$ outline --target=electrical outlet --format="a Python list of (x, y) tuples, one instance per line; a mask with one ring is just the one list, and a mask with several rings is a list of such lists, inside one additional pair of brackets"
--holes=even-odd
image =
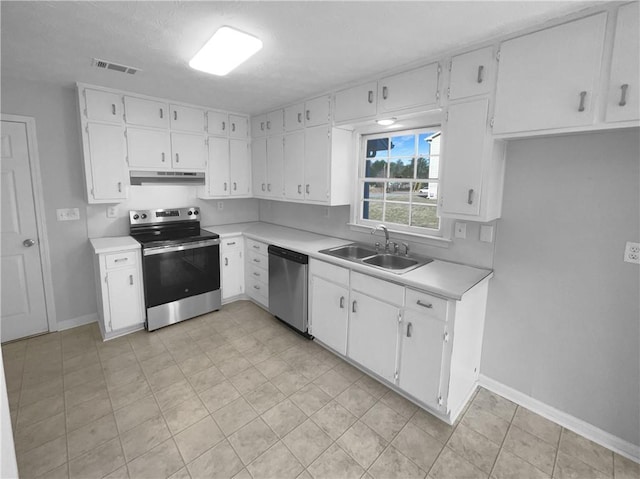
[(80, 217), (78, 208), (69, 208), (67, 209), (57, 209), (56, 211), (57, 221), (70, 221), (79, 220)]
[(217, 204), (217, 209), (220, 211), (222, 211), (224, 207), (224, 203), (222, 201), (218, 201)]
[(107, 213), (106, 213), (108, 218), (116, 218), (117, 216), (117, 206), (108, 206), (107, 209)]
[(330, 214), (329, 211), (329, 207), (324, 207), (323, 210), (324, 217), (328, 218)]
[(466, 237), (466, 223), (459, 222), (455, 222), (455, 237), (458, 238), (465, 239)]
[(624, 256), (624, 261), (631, 263), (640, 264), (640, 243), (628, 242), (626, 244)]
[(480, 241), (489, 243), (493, 242), (494, 231), (494, 227), (491, 225), (481, 225), (480, 228), (480, 238), (479, 236)]

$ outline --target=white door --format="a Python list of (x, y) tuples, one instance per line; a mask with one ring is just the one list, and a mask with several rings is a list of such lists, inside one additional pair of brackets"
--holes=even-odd
[(223, 300), (243, 293), (244, 275), (244, 267), (242, 255), (243, 246), (241, 237), (233, 237), (223, 241), (220, 249), (221, 259), (221, 287)]
[(150, 168), (164, 170), (171, 169), (171, 147), (169, 134), (165, 131), (130, 127), (126, 129), (127, 145), (128, 165), (133, 168)]
[(312, 333), (317, 339), (341, 354), (346, 355), (347, 332), (349, 304), (349, 293), (348, 289), (325, 280), (317, 276), (312, 276), (310, 298), (311, 302), (310, 309)]
[(304, 141), (305, 135), (304, 131), (299, 131), (285, 135), (284, 152), (284, 194), (286, 198), (296, 200), (304, 200), (304, 189), (305, 173), (304, 169), (305, 155)]
[(205, 148), (204, 137), (200, 135), (195, 135), (183, 133), (171, 133), (172, 161), (172, 165), (174, 169), (187, 169), (191, 170), (204, 169), (205, 165)]
[(284, 147), (284, 141), (282, 136), (267, 137), (267, 196), (274, 198), (282, 198), (284, 188), (283, 183)]
[(44, 290), (34, 205), (26, 123), (3, 120), (1, 134), (1, 248), (1, 304), (0, 341), (4, 342), (48, 331)]
[(226, 196), (230, 194), (229, 161), (229, 141), (225, 138), (210, 137), (208, 148), (208, 171), (209, 193), (212, 197), (222, 196)]

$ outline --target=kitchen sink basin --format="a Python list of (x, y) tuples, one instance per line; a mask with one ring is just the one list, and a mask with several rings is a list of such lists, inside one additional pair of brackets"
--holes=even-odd
[(371, 256), (376, 255), (376, 251), (356, 244), (353, 244), (330, 249), (322, 251), (328, 254), (346, 259), (355, 260)]
[(364, 259), (363, 263), (380, 267), (385, 269), (400, 270), (408, 268), (417, 265), (420, 261), (411, 258), (389, 254), (377, 254), (377, 255)]

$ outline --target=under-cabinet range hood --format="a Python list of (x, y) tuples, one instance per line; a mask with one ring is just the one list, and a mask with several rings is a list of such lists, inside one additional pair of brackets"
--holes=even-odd
[(205, 185), (205, 172), (159, 171), (130, 171), (130, 185)]

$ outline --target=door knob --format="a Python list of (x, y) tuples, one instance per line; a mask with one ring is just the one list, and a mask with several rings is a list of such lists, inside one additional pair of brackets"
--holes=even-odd
[(35, 245), (36, 243), (36, 241), (32, 239), (27, 239), (23, 241), (23, 246), (27, 247), (31, 247)]

